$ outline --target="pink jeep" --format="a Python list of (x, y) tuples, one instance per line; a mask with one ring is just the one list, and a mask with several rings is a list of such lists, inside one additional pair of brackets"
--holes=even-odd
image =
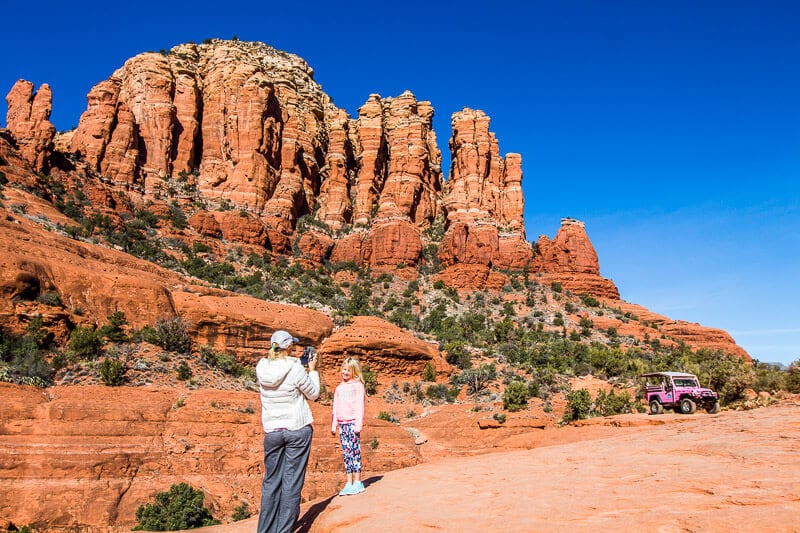
[(678, 413), (691, 414), (695, 412), (698, 405), (705, 409), (709, 413), (713, 414), (719, 411), (718, 394), (710, 389), (701, 387), (697, 377), (693, 374), (677, 372), (653, 372), (639, 376), (646, 379), (644, 390), (645, 398), (649, 405), (649, 414), (660, 414), (664, 412), (664, 408), (673, 409)]

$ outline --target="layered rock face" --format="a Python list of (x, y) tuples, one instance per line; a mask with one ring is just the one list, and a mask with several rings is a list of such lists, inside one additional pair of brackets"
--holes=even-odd
[(441, 357), (437, 346), (416, 337), (408, 331), (377, 317), (358, 316), (347, 326), (335, 331), (324, 343), (321, 356), (327, 362), (322, 375), (326, 382), (335, 386), (341, 379), (339, 372), (340, 366), (345, 357), (358, 357), (363, 361), (368, 361), (372, 370), (387, 381), (396, 380), (411, 380), (418, 379), (427, 363), (432, 362), (437, 367), (449, 366)]
[(52, 109), (52, 93), (48, 84), (43, 84), (35, 93), (33, 84), (24, 80), (18, 80), (14, 85), (6, 97), (8, 107), (7, 116), (7, 127), (13, 134), (23, 156), (36, 171), (45, 171), (47, 159), (52, 150), (56, 131), (49, 119)]
[[(0, 383), (0, 418), (0, 516), (4, 523), (25, 524), (38, 531), (129, 531), (136, 523), (136, 508), (152, 500), (154, 493), (168, 490), (171, 484), (184, 482), (204, 491), (204, 505), (211, 510), (214, 517), (228, 522), (235, 509), (247, 501), (251, 512), (259, 508), (263, 467), (263, 434), (258, 393), (249, 391), (126, 388), (123, 395), (115, 388), (102, 386), (52, 387), (44, 393), (36, 388)], [(331, 444), (329, 407), (311, 401), (315, 427), (307, 475), (302, 493), (303, 502), (338, 492), (343, 475), (341, 450)], [(364, 432), (371, 439), (379, 439), (380, 447), (361, 446), (370, 476), (420, 463), (422, 459), (418, 448), (400, 426), (376, 419), (375, 407), (368, 404)]]
[(466, 108), (452, 116), (453, 134), (449, 144), (452, 155), (452, 165), (446, 194), (443, 201), (446, 209), (448, 228), (439, 250), (439, 259), (446, 266), (458, 264), (475, 264), (505, 268), (523, 268), (532, 259), (532, 249), (525, 239), (523, 215), (524, 204), (521, 186), (522, 175), (520, 154), (509, 154), (504, 158), (500, 156), (499, 145), (495, 135), (489, 131), (489, 117), (481, 111)]
[(601, 277), (597, 254), (586, 233), (584, 222), (564, 217), (561, 222), (561, 227), (552, 241), (545, 235), (540, 236), (537, 245), (537, 253), (531, 265), (531, 270), (538, 273), (543, 282), (559, 282), (565, 288), (578, 294), (585, 293), (595, 296), (615, 299), (619, 299), (618, 289), (612, 281)]

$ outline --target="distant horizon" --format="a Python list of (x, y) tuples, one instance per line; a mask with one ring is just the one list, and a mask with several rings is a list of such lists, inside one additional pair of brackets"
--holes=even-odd
[[(800, 5), (791, 2), (679, 1), (662, 6), (622, 0), (576, 6), (541, 2), (463, 2), (453, 7), (413, 1), (395, 7), (348, 1), (336, 6), (314, 1), (305, 2), (302, 18), (246, 1), (227, 14), (205, 0), (165, 5), (143, 0), (134, 13), (122, 6), (90, 2), (79, 8), (46, 1), (39, 10), (44, 16), (33, 33), (24, 24), (9, 24), (10, 50), (0, 58), (0, 90), (9, 91), (17, 78), (50, 85), (53, 91), (52, 121), (60, 132), (74, 128), (86, 106), (86, 93), (134, 55), (211, 37), (261, 42), (303, 58), (315, 71), (315, 79), (336, 104), (353, 116), (371, 93), (393, 98), (407, 89), (435, 107), (434, 125), (446, 178), (449, 174), (450, 116), (466, 106), (488, 114), (502, 153), (521, 153), (527, 239), (533, 243), (541, 233), (553, 237), (565, 216), (582, 220), (599, 257), (601, 274), (615, 282), (623, 299), (665, 316), (727, 331), (755, 360), (788, 364), (800, 358), (800, 172), (800, 38)], [(6, 7), (8, 21), (30, 19), (26, 9), (17, 4)]]

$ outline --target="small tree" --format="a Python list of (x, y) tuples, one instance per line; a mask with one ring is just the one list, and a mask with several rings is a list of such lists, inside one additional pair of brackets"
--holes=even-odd
[(163, 531), (171, 531), (194, 528), (218, 524), (219, 521), (214, 520), (209, 510), (203, 506), (204, 493), (185, 483), (172, 484), (168, 492), (161, 492), (154, 495), (155, 502), (143, 505), (138, 508), (135, 515), (138, 523), (134, 530)]
[(122, 328), (128, 324), (124, 312), (120, 311), (117, 311), (107, 316), (108, 323), (100, 328), (100, 334), (110, 341), (115, 342), (126, 342), (128, 337)]

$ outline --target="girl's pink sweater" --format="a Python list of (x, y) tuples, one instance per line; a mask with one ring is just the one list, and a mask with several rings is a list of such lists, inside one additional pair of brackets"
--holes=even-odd
[(358, 380), (352, 379), (338, 385), (335, 390), (333, 403), (331, 431), (335, 432), (337, 424), (342, 423), (354, 423), (354, 431), (359, 434), (362, 430), (364, 414), (365, 390), (363, 383)]

